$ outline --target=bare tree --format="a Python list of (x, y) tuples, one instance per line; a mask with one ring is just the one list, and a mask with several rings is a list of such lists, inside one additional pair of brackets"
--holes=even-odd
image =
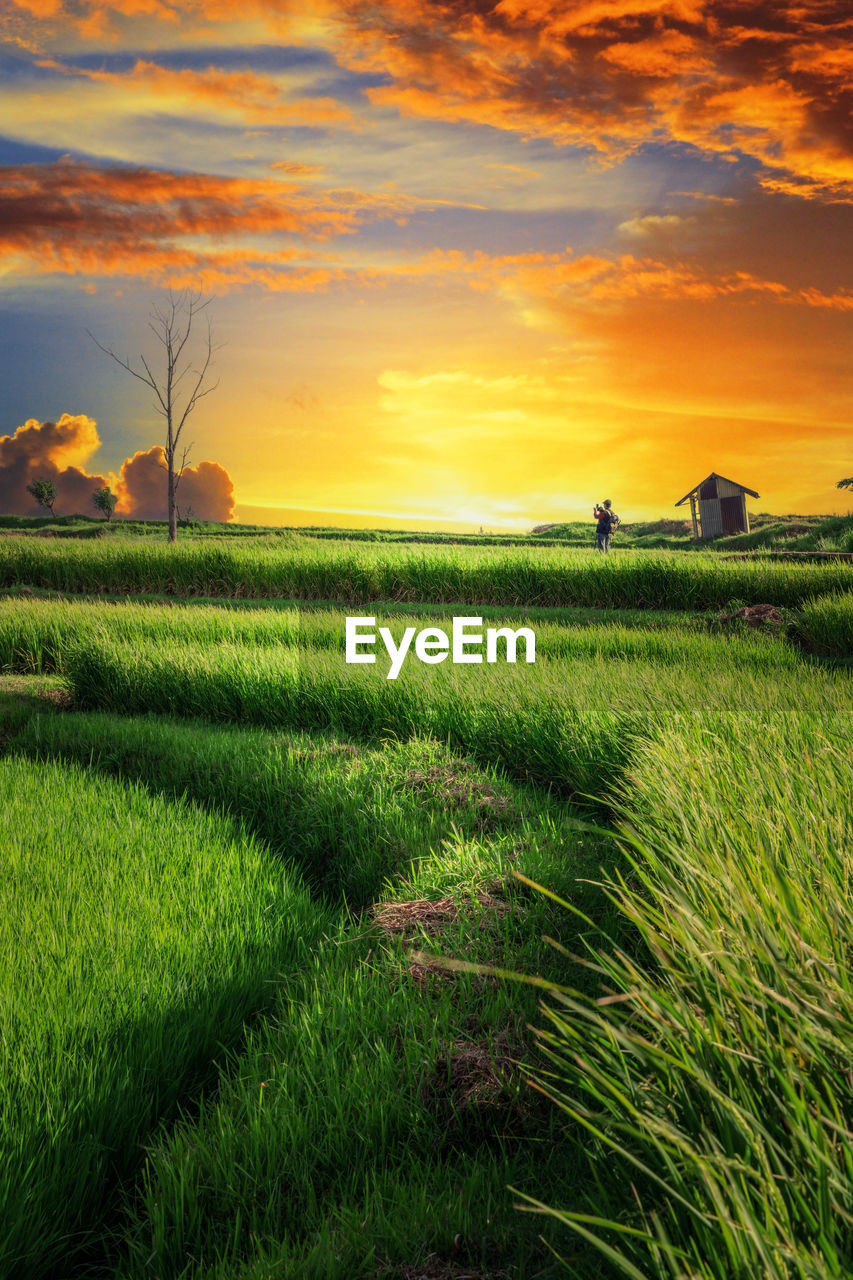
[[(177, 517), (176, 492), (193, 443), (182, 445), (182, 434), (188, 418), (200, 400), (217, 388), (219, 382), (209, 383), (210, 370), (217, 350), (207, 310), (212, 300), (199, 292), (187, 289), (176, 294), (170, 289), (167, 307), (155, 306), (150, 313), (149, 326), (162, 350), (163, 362), (161, 371), (155, 374), (145, 356), (140, 354), (137, 368), (127, 356), (123, 359), (88, 333), (96, 345), (122, 368), (155, 392), (154, 408), (166, 423), (165, 457), (169, 542), (177, 541)], [(198, 358), (194, 361), (189, 344), (198, 320), (203, 316), (206, 322), (206, 331), (200, 344)]]

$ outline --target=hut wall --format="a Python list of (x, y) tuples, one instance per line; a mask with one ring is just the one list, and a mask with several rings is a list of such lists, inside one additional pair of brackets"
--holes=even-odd
[(749, 526), (746, 508), (746, 494), (741, 487), (723, 478), (717, 478), (717, 490), (719, 499), (738, 499), (737, 504), (729, 502), (727, 512), (721, 514), (723, 527), (726, 532), (749, 532)]
[(741, 487), (721, 477), (716, 477), (717, 495), (719, 498), (740, 496), (744, 493)]
[(722, 519), (719, 499), (700, 499), (698, 503), (701, 535), (701, 539), (708, 539), (719, 535), (723, 533)]

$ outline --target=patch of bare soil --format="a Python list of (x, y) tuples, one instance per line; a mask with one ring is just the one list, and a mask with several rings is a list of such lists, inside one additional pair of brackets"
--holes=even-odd
[(474, 1268), (440, 1258), (437, 1254), (429, 1254), (422, 1263), (409, 1265), (405, 1264), (400, 1265), (388, 1264), (375, 1274), (378, 1280), (418, 1280), (509, 1280), (509, 1273), (504, 1270)]
[(420, 990), (425, 990), (433, 984), (437, 982), (447, 981), (453, 974), (446, 967), (430, 959), (423, 954), (419, 954), (417, 959), (411, 958), (406, 966), (409, 977)]
[(74, 706), (73, 697), (68, 689), (42, 683), (43, 677), (24, 676), (15, 674), (3, 674), (0, 680), (0, 691), (28, 701), (48, 702), (60, 709), (69, 710)]
[(39, 691), (38, 696), (45, 701), (49, 702), (61, 710), (71, 710), (74, 706), (74, 701), (73, 696), (70, 690), (63, 688), (47, 688)]
[(474, 765), (464, 760), (456, 760), (431, 766), (427, 769), (409, 770), (405, 776), (404, 784), (415, 793), (426, 794), (441, 801), (449, 807), (473, 807), (479, 810), (486, 820), (493, 816), (512, 816), (510, 800), (505, 796), (500, 795)]
[[(403, 957), (409, 979), (420, 992), (425, 995), (453, 983), (458, 978), (458, 971), (448, 965), (439, 957), (433, 957), (426, 953), (414, 948)], [(495, 985), (498, 980), (490, 973), (479, 973), (468, 974), (470, 982), (478, 989)]]
[(359, 757), (364, 752), (361, 747), (353, 743), (333, 742), (318, 748), (292, 748), (292, 754), (301, 760), (312, 761), (324, 756), (343, 756), (349, 758)]
[(511, 1060), (509, 1037), (503, 1032), (499, 1032), (489, 1041), (456, 1040), (437, 1058), (421, 1086), (422, 1101), (448, 1105), (455, 1113), (476, 1112), (509, 1106), (510, 1094), (507, 1087), (517, 1078), (517, 1069)]
[(394, 901), (377, 904), (373, 908), (375, 921), (388, 936), (403, 936), (422, 930), (432, 937), (441, 932), (445, 927), (453, 922), (476, 902), (484, 910), (496, 916), (507, 914), (512, 908), (511, 904), (484, 892), (477, 892), (472, 899), (460, 903), (449, 897), (434, 900)]
[(741, 621), (752, 627), (761, 627), (766, 625), (783, 624), (783, 618), (776, 607), (768, 603), (760, 603), (750, 606), (744, 606), (732, 613), (719, 615), (717, 621), (722, 624), (730, 624)]

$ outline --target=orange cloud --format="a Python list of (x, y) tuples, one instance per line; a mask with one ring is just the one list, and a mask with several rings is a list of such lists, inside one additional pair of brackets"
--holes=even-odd
[[(165, 519), (167, 515), (165, 453), (160, 445), (145, 451), (139, 451), (123, 463), (115, 487), (117, 498), (116, 514), (130, 518), (145, 519)], [(200, 520), (229, 521), (234, 515), (234, 487), (228, 472), (216, 462), (202, 461), (196, 466), (185, 466), (178, 485), (177, 504), (182, 518), (192, 517)]]
[[(248, 19), (281, 36), (283, 26), (312, 22), (312, 39), (322, 40), (344, 66), (385, 76), (390, 82), (367, 90), (369, 101), (409, 115), (468, 122), (592, 149), (611, 162), (651, 142), (687, 143), (711, 154), (749, 156), (761, 165), (759, 178), (767, 189), (826, 199), (853, 199), (853, 87), (850, 58), (853, 17), (847, 0), (803, 0), (795, 6), (757, 0), (746, 8), (735, 0), (597, 0), (568, 4), (563, 0), (430, 0), (314, 0), (300, 6), (286, 0), (245, 0), (238, 10), (220, 0), (136, 0), (132, 3), (74, 0), (16, 0), (17, 19), (8, 19), (13, 38), (21, 39), (22, 14), (58, 32), (111, 22), (180, 25), (185, 38)], [(150, 93), (208, 100), (253, 120), (291, 119), (308, 124), (348, 124), (347, 108), (333, 101), (283, 102), (275, 82), (252, 72), (170, 70), (140, 59), (130, 73), (90, 72), (91, 78), (145, 88)]]
[[(367, 220), (383, 217), (404, 220), (410, 210), (433, 205), (389, 191), (373, 195), (347, 189), (318, 189), (272, 178), (246, 179), (123, 168), (101, 169), (82, 164), (63, 162), (0, 169), (0, 261), (42, 272), (138, 277), (178, 287), (193, 285), (214, 291), (253, 285), (274, 292), (313, 292), (350, 281), (364, 286), (418, 279), (453, 279), (517, 302), (527, 295), (543, 301), (570, 293), (573, 305), (593, 304), (645, 297), (710, 299), (738, 294), (748, 300), (763, 295), (785, 304), (849, 311), (853, 294), (848, 288), (799, 287), (749, 271), (704, 267), (699, 263), (631, 255), (551, 253), (496, 255), (437, 249), (404, 261), (389, 256), (368, 264), (303, 244), (353, 232)], [(646, 214), (621, 224), (622, 232), (640, 238), (692, 225), (691, 220), (674, 215)], [(304, 243), (265, 248), (240, 245), (241, 238), (296, 238)]]
[(408, 114), (475, 123), (592, 148), (614, 160), (647, 143), (667, 140), (688, 143), (710, 153), (745, 154), (761, 162), (768, 185), (806, 195), (853, 199), (853, 98), (848, 50), (853, 30), (853, 14), (843, 0), (807, 0), (796, 6), (780, 6), (761, 0), (750, 6), (750, 27), (742, 26), (742, 8), (727, 0), (693, 3), (670, 0), (604, 0), (568, 5), (562, 0), (502, 0), (491, 5), (472, 0), (441, 0), (425, 13), (421, 0), (392, 0), (380, 7), (367, 0), (341, 0), (344, 32), (337, 46), (338, 57), (356, 69), (387, 72), (392, 83), (369, 90), (371, 101)]
[(0, 437), (0, 466), (8, 465), (14, 457), (49, 462), (58, 467), (85, 463), (100, 445), (95, 421), (84, 415), (63, 414), (57, 423), (41, 423), (34, 419), (29, 420), (11, 436)]
[(82, 468), (100, 444), (94, 421), (85, 415), (63, 414), (57, 422), (41, 422), (32, 418), (16, 429), (13, 435), (0, 437), (0, 511), (9, 514), (26, 515), (43, 513), (27, 490), (27, 485), (37, 478), (51, 479), (57, 488), (56, 514), (93, 513), (92, 492), (108, 483), (104, 476), (97, 474), (88, 475)]
[(138, 275), (174, 285), (203, 278), (206, 288), (222, 281), (240, 283), (252, 278), (246, 263), (255, 263), (260, 280), (276, 266), (293, 272), (293, 280), (280, 287), (315, 288), (324, 273), (316, 274), (323, 255), (294, 248), (250, 251), (218, 247), (225, 241), (266, 235), (296, 237), (316, 241), (351, 233), (369, 219), (389, 217), (402, 221), (414, 207), (430, 205), (390, 190), (373, 195), (349, 189), (318, 189), (275, 178), (225, 178), (204, 174), (177, 174), (144, 168), (103, 168), (65, 161), (51, 164), (0, 168), (0, 261), (42, 272)]
[(351, 109), (328, 97), (289, 101), (275, 80), (250, 71), (227, 71), (212, 65), (205, 70), (167, 68), (140, 58), (128, 72), (111, 72), (67, 66), (52, 59), (42, 59), (39, 65), (132, 92), (146, 91), (153, 96), (188, 102), (198, 101), (210, 103), (219, 111), (233, 111), (248, 122), (287, 126), (318, 127), (357, 127)]
[[(280, 36), (283, 24), (312, 20), (343, 63), (391, 76), (391, 84), (371, 90), (372, 100), (412, 114), (473, 122), (592, 147), (613, 157), (650, 141), (671, 138), (717, 152), (731, 146), (758, 159), (772, 177), (788, 173), (813, 192), (853, 189), (850, 54), (853, 20), (847, 0), (805, 0), (793, 6), (758, 0), (746, 7), (732, 0), (597, 0), (568, 4), (563, 0), (431, 0), (317, 0), (299, 5), (287, 0), (244, 0), (237, 11), (223, 0), (112, 0), (15, 0), (9, 29), (19, 33), (23, 14), (56, 30), (106, 29), (112, 22), (180, 23), (184, 36), (252, 18)], [(252, 73), (171, 71), (140, 61), (129, 77), (157, 92), (183, 92), (265, 115), (276, 89)], [(762, 99), (756, 133), (749, 133), (755, 97)]]
[(813, 287), (798, 288), (745, 271), (724, 271), (626, 254), (615, 256), (589, 254), (574, 258), (569, 250), (562, 254), (536, 253), (494, 256), (479, 252), (470, 255), (457, 251), (434, 250), (413, 262), (387, 266), (387, 274), (416, 279), (430, 277), (462, 280), (478, 290), (491, 290), (522, 303), (525, 297), (547, 304), (565, 302), (576, 308), (641, 299), (709, 301), (740, 296), (747, 302), (762, 299), (780, 303), (842, 311), (853, 310), (853, 290), (841, 288), (829, 293)]
[(37, 20), (53, 20), (58, 24), (71, 26), (85, 32), (100, 29), (112, 15), (125, 17), (150, 16), (173, 23), (179, 19), (174, 9), (160, 0), (122, 0), (118, 3), (104, 3), (100, 0), (82, 0), (74, 5), (64, 0), (10, 0), (16, 9)]
[(61, 12), (63, 6), (60, 0), (12, 0), (15, 7), (37, 18), (42, 19), (54, 16)]
[[(137, 453), (123, 463), (117, 477), (86, 472), (85, 465), (101, 444), (95, 421), (85, 415), (65, 414), (56, 423), (30, 419), (10, 436), (0, 436), (0, 513), (30, 515), (41, 513), (26, 487), (36, 478), (52, 479), (57, 489), (56, 514), (94, 514), (92, 495), (94, 490), (111, 484), (118, 499), (116, 515), (149, 519), (166, 519), (166, 488), (165, 455), (160, 445)], [(228, 472), (216, 462), (202, 461), (198, 465), (185, 468), (178, 485), (178, 506), (183, 516), (191, 510), (196, 519), (227, 521), (234, 515), (234, 487)]]

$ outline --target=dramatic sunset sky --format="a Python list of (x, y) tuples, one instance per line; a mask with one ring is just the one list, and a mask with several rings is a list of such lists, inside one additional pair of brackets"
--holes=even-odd
[(95, 481), (114, 485), (126, 514), (160, 514), (159, 427), (144, 389), (114, 368), (85, 332), (126, 354), (148, 349), (146, 316), (171, 285), (211, 291), (221, 385), (190, 421), (193, 469), (185, 490), (197, 514), (274, 522), (378, 523), (382, 518), (517, 528), (587, 513), (592, 500), (610, 497), (624, 519), (674, 515), (673, 503), (712, 469), (761, 492), (756, 511), (845, 512), (852, 501), (834, 482), (853, 473), (853, 10), (849, 0), (707, 0), (3, 0), (0, 11), (0, 510), (30, 510), (20, 491), (35, 473), (61, 476), (66, 508), (85, 507)]

